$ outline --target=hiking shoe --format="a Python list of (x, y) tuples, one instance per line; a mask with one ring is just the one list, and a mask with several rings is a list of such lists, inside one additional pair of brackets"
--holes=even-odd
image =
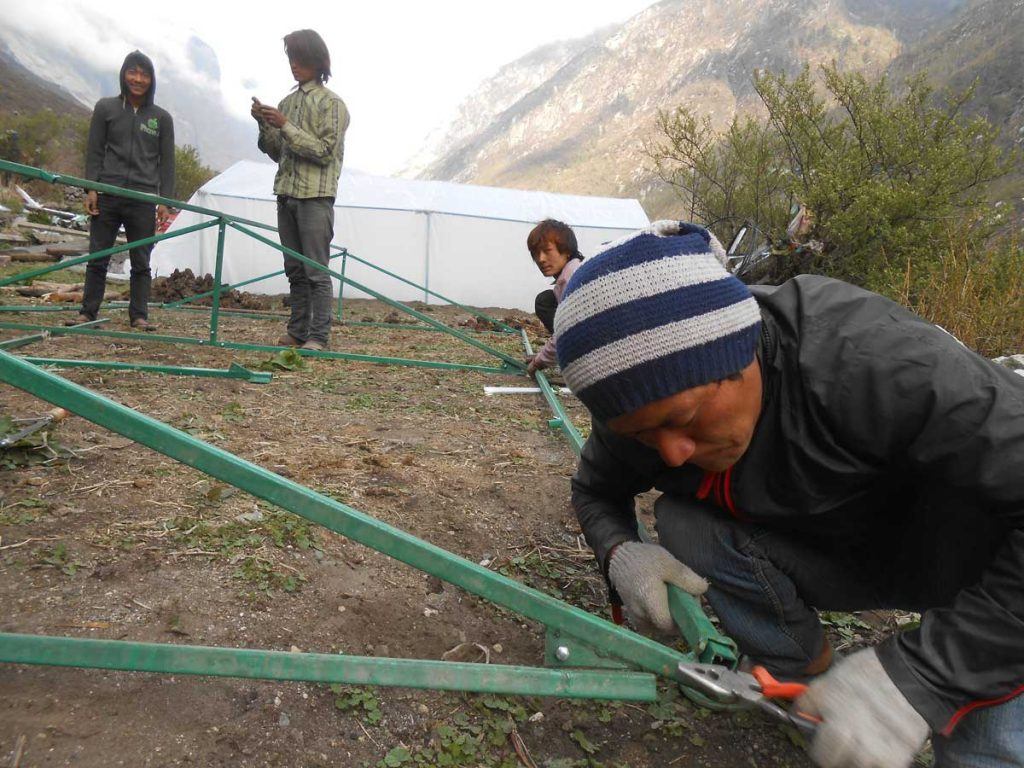
[(83, 314), (79, 314), (76, 318), (72, 319), (65, 320), (62, 324), (66, 327), (72, 327), (81, 324), (85, 323), (92, 322), (92, 319), (87, 316)]
[(326, 345), (318, 341), (310, 339), (305, 342), (300, 348), (304, 350), (315, 351), (322, 351), (325, 349)]
[(301, 347), (304, 343), (287, 333), (278, 339), (276, 343), (278, 346)]
[(146, 332), (152, 332), (156, 330), (158, 326), (150, 322), (144, 318), (137, 318), (130, 323), (132, 329), (145, 331)]

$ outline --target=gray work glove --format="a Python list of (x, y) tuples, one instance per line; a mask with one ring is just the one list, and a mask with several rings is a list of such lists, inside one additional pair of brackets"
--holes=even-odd
[(608, 568), (609, 579), (622, 599), (626, 613), (638, 629), (648, 622), (663, 632), (672, 632), (675, 628), (669, 609), (666, 584), (672, 584), (695, 596), (704, 593), (708, 587), (708, 583), (664, 548), (655, 544), (628, 541), (615, 546)]
[(821, 768), (905, 768), (909, 766), (929, 735), (929, 727), (888, 676), (872, 647), (854, 653), (834, 666), (832, 670), (811, 683), (806, 693), (796, 701), (796, 710), (822, 718), (811, 745), (810, 756)]

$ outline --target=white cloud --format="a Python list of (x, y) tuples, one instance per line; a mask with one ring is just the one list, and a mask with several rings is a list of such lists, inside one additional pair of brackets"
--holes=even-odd
[[(623, 21), (651, 4), (653, 0), (518, 0), (514, 3), (472, 2), (468, 0), (438, 0), (428, 3), (397, 0), (283, 5), (279, 2), (221, 3), (192, 0), (157, 5), (119, 0), (85, 2), (81, 0), (5, 0), (4, 25), (34, 35), (45, 34), (82, 57), (116, 71), (126, 52), (138, 47), (152, 57), (159, 68), (170, 66), (199, 79), (186, 62), (185, 46), (192, 33), (210, 45), (218, 56), (225, 104), (237, 115), (247, 115), (251, 95), (272, 103), (283, 97), (292, 85), (281, 40), (288, 31), (309, 27), (319, 30), (331, 51), (334, 74), (330, 86), (345, 98), (354, 119), (346, 143), (346, 161), (353, 166), (379, 173), (394, 172), (421, 147), (428, 132), (449, 116), (460, 101), (502, 65), (547, 42), (583, 36), (608, 23)], [(45, 77), (45, 61), (33, 64)]]

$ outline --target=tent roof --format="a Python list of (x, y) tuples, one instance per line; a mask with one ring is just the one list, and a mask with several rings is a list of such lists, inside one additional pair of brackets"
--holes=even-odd
[[(648, 226), (648, 218), (637, 200), (560, 194), (470, 185), (438, 181), (427, 181), (382, 177), (344, 169), (340, 180), (336, 207), (433, 212), (455, 215), (511, 221), (534, 222), (547, 218), (555, 218), (574, 226), (632, 229)], [(273, 200), (273, 181), (277, 165), (243, 160), (236, 163), (203, 186), (200, 190), (211, 195), (261, 200)]]

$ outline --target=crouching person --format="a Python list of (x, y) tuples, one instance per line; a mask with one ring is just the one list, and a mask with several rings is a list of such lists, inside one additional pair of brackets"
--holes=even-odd
[[(570, 281), (555, 316), (556, 350), (566, 382), (592, 413), (593, 427), (572, 484), (574, 508), (600, 566), (629, 615), (671, 630), (665, 581), (705, 597), (743, 653), (781, 677), (811, 679), (798, 708), (822, 717), (810, 750), (820, 766), (907, 767), (930, 734), (939, 766), (1024, 766), (1024, 512), (1024, 380), (968, 350), (947, 333), (882, 297), (836, 280), (802, 275), (780, 286), (748, 288), (724, 270), (706, 230), (676, 222), (658, 222), (650, 229), (614, 243), (582, 265)], [(898, 608), (922, 612), (921, 626), (834, 661), (816, 610), (852, 610)], [(640, 542), (634, 510), (634, 496), (653, 487), (662, 492), (654, 507), (659, 544)]]

